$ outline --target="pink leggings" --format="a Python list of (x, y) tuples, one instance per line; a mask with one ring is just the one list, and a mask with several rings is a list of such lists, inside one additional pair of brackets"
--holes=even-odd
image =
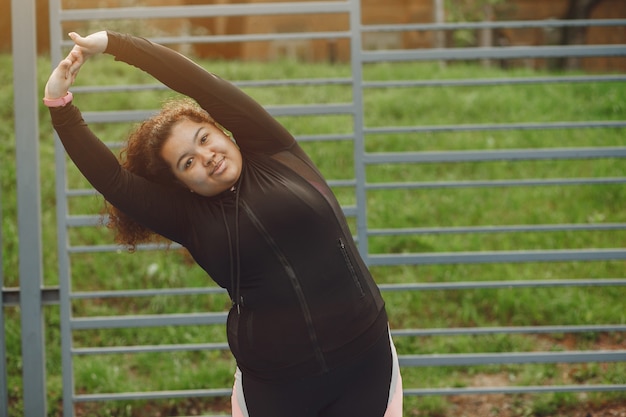
[[(264, 384), (247, 377), (237, 368), (231, 401), (232, 405), (232, 417), (280, 417), (284, 416), (315, 417), (329, 417), (355, 415), (363, 417), (402, 417), (402, 381), (396, 351), (390, 336), (387, 340), (383, 340), (353, 364), (340, 371), (333, 371), (327, 376), (309, 378), (305, 381), (292, 381), (285, 384)], [(384, 389), (386, 401), (381, 404), (378, 392)], [(384, 355), (386, 359), (380, 360), (380, 355)], [(251, 405), (246, 403), (246, 396), (250, 401)], [(328, 397), (328, 391), (335, 396)], [(335, 398), (338, 394), (343, 398)]]

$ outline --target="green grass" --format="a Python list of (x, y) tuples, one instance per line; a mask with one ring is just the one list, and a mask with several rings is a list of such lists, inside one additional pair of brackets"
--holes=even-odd
[[(368, 228), (477, 226), (567, 223), (626, 223), (626, 190), (623, 185), (507, 187), (369, 191), (367, 198)], [(439, 87), (367, 90), (363, 95), (367, 127), (422, 125), (516, 123), (599, 120), (623, 120), (626, 113), (626, 87), (616, 83), (579, 83), (481, 87)], [(392, 328), (613, 324), (626, 324), (623, 287), (552, 287), (385, 293)], [(234, 363), (228, 352), (188, 352), (77, 356), (74, 367), (76, 393), (88, 393), (215, 388), (231, 386)], [(156, 252), (71, 254), (73, 291), (84, 291), (213, 286), (204, 272), (176, 249)], [(624, 146), (624, 129), (557, 129), (535, 130), (366, 135), (365, 147), (368, 152), (483, 150), (609, 146)], [(611, 158), (588, 160), (375, 165), (366, 169), (367, 182), (450, 181), (596, 177), (624, 177), (626, 170), (623, 159)], [(610, 231), (417, 235), (371, 237), (370, 253), (440, 252), (490, 250), (541, 250), (625, 247), (626, 231)], [(556, 279), (581, 278), (624, 278), (624, 261), (397, 266), (371, 268), (379, 283)], [(402, 372), (406, 388), (472, 386), (479, 375), (504, 375), (511, 385), (582, 384), (625, 384), (626, 363), (600, 364), (567, 364), (408, 368)], [(405, 337), (395, 340), (400, 354), (580, 350), (626, 346), (624, 334), (584, 334)], [(4, 286), (19, 286), (18, 268), (11, 58), (0, 55), (0, 177), (2, 188), (2, 246)], [(193, 295), (73, 300), (72, 311), (76, 317), (225, 311), (230, 303), (225, 295)], [(187, 326), (137, 329), (105, 329), (73, 332), (75, 347), (225, 342), (223, 326)], [(40, 108), (40, 149), (45, 285), (58, 284), (54, 182), (54, 151), (47, 110)], [(366, 80), (487, 78), (544, 75), (523, 69), (505, 71), (466, 64), (448, 65), (403, 63), (367, 65), (364, 74)], [(227, 79), (245, 80), (318, 77), (350, 77), (349, 66), (316, 64), (212, 62), (205, 65)], [(228, 401), (191, 399), (82, 404), (86, 416), (154, 416), (157, 409), (171, 416), (228, 409)], [(314, 87), (248, 88), (249, 93), (266, 105), (350, 102), (353, 94), (348, 86)], [(548, 416), (588, 401), (597, 403), (626, 398), (620, 393), (574, 394), (511, 396), (519, 416)], [(165, 90), (134, 93), (77, 94), (76, 101), (83, 110), (150, 109), (173, 94)], [(58, 306), (45, 307), (50, 417), (60, 415), (62, 397)], [(350, 142), (302, 143), (328, 179), (349, 179), (354, 176), (353, 151)], [(19, 310), (11, 308), (5, 310), (11, 415), (22, 415)], [(148, 76), (105, 57), (84, 66), (77, 84), (153, 83)], [(352, 119), (346, 115), (284, 118), (280, 120), (296, 135), (352, 132)], [(455, 414), (447, 397), (407, 397), (405, 416), (445, 416)], [(75, 228), (69, 234), (71, 245), (110, 244), (112, 234), (104, 228)], [(131, 123), (92, 126), (103, 141), (120, 142), (132, 127)], [(103, 203), (96, 197), (79, 197), (69, 200), (71, 214), (101, 213)], [(335, 190), (343, 204), (355, 204), (354, 189), (347, 187)], [(71, 166), (67, 183), (74, 189), (88, 186)], [(47, 77), (50, 63), (41, 58), (39, 66), (41, 88)]]

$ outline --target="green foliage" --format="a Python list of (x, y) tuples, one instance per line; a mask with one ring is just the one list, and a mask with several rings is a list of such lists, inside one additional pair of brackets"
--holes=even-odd
[[(626, 109), (626, 87), (612, 82), (471, 87), (372, 88), (364, 91), (365, 123), (367, 127), (605, 120), (622, 120)], [(622, 185), (501, 187), (368, 191), (368, 228), (382, 228), (578, 223), (626, 223), (626, 191)], [(429, 328), (571, 324), (626, 323), (623, 288), (542, 288), (393, 292), (385, 293), (392, 328)], [(212, 351), (179, 352), (96, 355), (77, 355), (73, 371), (77, 393), (88, 393), (230, 387), (235, 363), (228, 353)], [(71, 254), (73, 292), (158, 288), (201, 288), (215, 284), (178, 248), (151, 251)], [(399, 152), (613, 146), (623, 146), (623, 129), (575, 129), (451, 132), (365, 135), (364, 146), (368, 152)], [(621, 158), (598, 160), (534, 161), (424, 164), (368, 165), (367, 182), (445, 181), (596, 177), (624, 177), (625, 169)], [(623, 247), (626, 232), (618, 231), (431, 234), (371, 237), (368, 242), (371, 253), (444, 252), (486, 250), (537, 250)], [(623, 277), (624, 263), (617, 261), (505, 264), (386, 266), (371, 268), (379, 283), (479, 281)], [(549, 365), (408, 368), (402, 371), (405, 387), (470, 387), (479, 375), (502, 375), (513, 385), (588, 383), (624, 384), (625, 364), (592, 364), (576, 367)], [(396, 342), (399, 354), (466, 353), (578, 349), (593, 348), (597, 343), (624, 345), (623, 334), (537, 335), (499, 335), (400, 337)], [(18, 286), (14, 141), (10, 56), (0, 56), (0, 131), (3, 274), (6, 286)], [(72, 300), (72, 314), (77, 317), (141, 314), (169, 314), (227, 311), (230, 302), (224, 294), (196, 294), (180, 296), (89, 298)], [(190, 343), (224, 343), (224, 326), (183, 326), (139, 329), (107, 329), (74, 331), (74, 346), (78, 348)], [(364, 80), (448, 79), (524, 77), (540, 75), (526, 69), (503, 70), (466, 64), (440, 66), (421, 63), (386, 63), (365, 66)], [(45, 284), (57, 285), (56, 229), (53, 140), (46, 109), (41, 108), (41, 155)], [(205, 62), (206, 67), (228, 79), (241, 80), (320, 77), (348, 78), (349, 66), (305, 65), (287, 61), (276, 63)], [(87, 416), (134, 416), (157, 415), (155, 408), (181, 414), (229, 408), (222, 400), (182, 400), (91, 403), (80, 405)], [(349, 85), (243, 88), (266, 105), (346, 103), (353, 98)], [(303, 142), (302, 146), (331, 181), (354, 178), (353, 150), (351, 141)], [(154, 109), (173, 94), (167, 90), (148, 90), (131, 93), (77, 94), (76, 101), (83, 110)], [(45, 307), (50, 416), (59, 415), (62, 392), (58, 306)], [(104, 57), (82, 69), (77, 84), (153, 84), (148, 76)], [(345, 115), (280, 118), (296, 136), (353, 132), (352, 117)], [(6, 309), (9, 387), (21, 387), (19, 311)], [(520, 402), (518, 415), (546, 416), (583, 400), (574, 394), (558, 394)], [(445, 397), (408, 397), (405, 402), (408, 415), (440, 417), (450, 414), (450, 404)], [(71, 228), (69, 238), (71, 245), (110, 245), (112, 232), (103, 227)], [(96, 215), (102, 211), (102, 201), (96, 195), (70, 198), (70, 213)], [(120, 143), (135, 123), (92, 126), (107, 143)], [(343, 205), (355, 204), (354, 187), (335, 187)], [(69, 163), (69, 188), (87, 188), (86, 182)], [(10, 390), (12, 413), (19, 416), (22, 408), (20, 390)], [(40, 61), (41, 86), (47, 77), (49, 62)], [(606, 392), (593, 398), (623, 398)]]

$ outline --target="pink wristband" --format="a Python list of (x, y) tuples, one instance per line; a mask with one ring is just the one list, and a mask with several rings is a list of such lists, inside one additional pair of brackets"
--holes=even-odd
[(48, 107), (59, 107), (64, 106), (68, 103), (73, 100), (73, 95), (69, 90), (66, 95), (60, 98), (54, 99), (50, 99), (44, 98), (43, 101), (44, 105)]

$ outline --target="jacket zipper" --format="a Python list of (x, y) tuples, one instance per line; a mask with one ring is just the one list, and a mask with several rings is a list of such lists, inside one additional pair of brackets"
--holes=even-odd
[(241, 201), (242, 206), (251, 220), (264, 237), (281, 263), (297, 295), (305, 320), (310, 340), (314, 348), (316, 358), (321, 367), (323, 372), (327, 372), (328, 368), (323, 354), (321, 350), (313, 324), (312, 315), (305, 298), (304, 293), (295, 272), (288, 259), (257, 217), (245, 201)]
[(353, 264), (349, 257), (347, 249), (344, 242), (342, 238), (339, 238), (338, 241), (341, 252), (344, 258), (345, 263), (349, 271), (353, 281), (359, 291), (361, 299), (365, 296), (365, 292), (356, 272)]

